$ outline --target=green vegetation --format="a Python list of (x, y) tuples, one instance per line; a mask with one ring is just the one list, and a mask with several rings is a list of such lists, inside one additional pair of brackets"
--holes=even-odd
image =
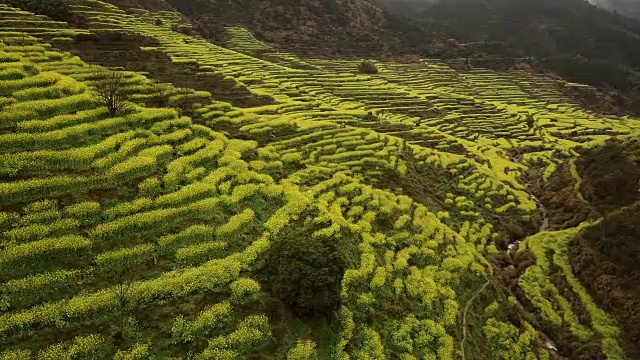
[[(572, 237), (598, 222), (598, 215), (576, 228), (538, 232), (543, 219), (525, 181), (533, 172), (541, 175), (531, 181), (552, 183), (566, 162), (573, 164), (568, 188), (581, 194), (590, 182), (578, 152), (618, 136), (639, 136), (640, 122), (632, 118), (599, 115), (581, 108), (558, 90), (560, 81), (520, 71), (456, 70), (433, 58), (414, 63), (376, 62), (377, 73), (360, 73), (358, 60), (323, 59), (279, 52), (240, 29), (228, 29), (229, 42), (238, 52), (176, 30), (185, 20), (172, 11), (126, 8), (96, 0), (74, 0), (68, 9), (86, 20), (86, 30), (79, 30), (16, 8), (0, 5), (0, 23), (18, 19), (19, 30), (0, 33), (0, 286), (0, 359), (27, 358), (134, 359), (334, 359), (549, 359), (557, 355), (572, 358), (590, 355), (624, 359), (627, 348), (619, 326), (571, 272), (569, 252)], [(76, 46), (81, 57), (56, 50), (56, 46)], [(149, 73), (134, 71), (140, 60), (145, 58)], [(556, 342), (558, 349), (550, 351), (541, 332)], [(519, 250), (507, 250), (507, 244), (525, 238)], [(239, 94), (246, 100), (237, 105), (219, 99), (232, 99)], [(104, 55), (105, 47), (127, 54)], [(131, 46), (130, 39), (138, 39), (143, 47)], [(149, 78), (165, 72), (167, 79)]]
[(1, 0), (0, 4), (5, 4), (38, 14), (46, 15), (54, 19), (67, 19), (70, 14), (70, 6), (71, 2), (67, 0), (49, 0), (45, 1), (37, 0)]
[[(139, 5), (149, 8), (168, 3), (192, 21), (199, 34), (212, 41), (264, 59), (264, 52), (273, 56), (270, 46), (310, 56), (362, 58), (374, 57), (416, 62), (417, 56), (443, 58), (456, 69), (475, 67), (498, 69), (516, 69), (543, 74), (553, 73), (571, 81), (591, 85), (579, 87), (561, 87), (563, 92), (590, 109), (613, 114), (640, 113), (640, 102), (637, 91), (640, 85), (639, 22), (624, 16), (638, 11), (635, 0), (513, 0), (379, 0), (353, 0), (346, 2), (331, 0), (300, 0), (293, 7), (290, 0), (271, 0), (268, 10), (259, 0), (188, 0), (146, 0), (154, 5)], [(249, 29), (262, 41), (244, 42), (240, 47), (236, 40), (241, 38), (237, 24)], [(598, 1), (603, 7), (623, 9), (616, 14), (596, 7)], [(127, 0), (111, 0), (118, 4), (132, 5)]]
[[(315, 237), (302, 241), (313, 230), (301, 224), (294, 224), (295, 231), (284, 233), (272, 245), (265, 259), (266, 264), (265, 273), (273, 294), (291, 307), (295, 313), (301, 316), (317, 314), (332, 315), (338, 311), (340, 304), (340, 281), (343, 277), (347, 264), (346, 255), (341, 254), (340, 247), (344, 246), (334, 239), (326, 237)], [(356, 250), (354, 243), (352, 247)]]
[(366, 74), (377, 74), (379, 70), (373, 62), (369, 60), (363, 60), (358, 67), (358, 71), (361, 73)]
[[(618, 4), (619, 1), (579, 0), (554, 1), (550, 0), (528, 1), (472, 0), (423, 1), (401, 0), (384, 0), (393, 11), (408, 19), (401, 25), (411, 45), (404, 45), (411, 49), (419, 48), (431, 56), (450, 58), (454, 62), (464, 58), (466, 65), (486, 67), (497, 69), (524, 69), (541, 73), (553, 73), (571, 81), (596, 86), (599, 92), (590, 87), (569, 88), (565, 91), (578, 99), (587, 107), (613, 113), (640, 112), (637, 90), (640, 83), (640, 64), (638, 36), (640, 29), (638, 21), (624, 16), (634, 11), (634, 5)], [(618, 7), (626, 9), (615, 14), (592, 5), (599, 2), (605, 8)], [(532, 30), (532, 24), (540, 25), (536, 30)], [(439, 36), (424, 35), (432, 33), (443, 34)], [(606, 45), (599, 39), (606, 39)], [(428, 36), (432, 41), (424, 41)]]
[[(617, 341), (620, 337), (620, 332), (614, 320), (602, 310), (598, 308), (574, 275), (569, 264), (568, 253), (568, 242), (575, 236), (577, 232), (591, 224), (583, 224), (578, 228), (560, 232), (544, 233), (528, 239), (524, 246), (532, 251), (537, 261), (536, 265), (528, 268), (519, 280), (520, 285), (527, 297), (540, 312), (542, 321), (550, 323), (550, 328), (559, 333), (568, 332), (565, 336), (587, 343), (591, 341), (602, 343), (592, 347), (594, 353), (581, 354), (585, 356), (599, 356), (600, 351), (609, 359), (619, 359), (625, 357), (623, 352)], [(552, 267), (557, 267), (558, 274), (551, 273)], [(571, 300), (578, 303), (572, 305)], [(577, 315), (576, 311), (584, 312)]]

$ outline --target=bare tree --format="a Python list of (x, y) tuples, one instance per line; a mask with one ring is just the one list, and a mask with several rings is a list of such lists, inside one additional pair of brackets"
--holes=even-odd
[(172, 84), (154, 82), (152, 85), (152, 89), (151, 91), (153, 95), (154, 101), (159, 107), (166, 107), (168, 104), (168, 98), (174, 90), (173, 86), (170, 85)]
[(181, 88), (176, 92), (177, 98), (175, 101), (175, 105), (179, 108), (182, 113), (187, 113), (191, 110), (196, 100), (193, 90), (188, 88)]
[(114, 117), (129, 106), (130, 89), (126, 81), (127, 77), (124, 73), (105, 69), (100, 69), (95, 71), (98, 79), (94, 84), (95, 90), (95, 96), (98, 101), (105, 106), (106, 106), (111, 116)]
[(132, 288), (136, 278), (136, 274), (144, 269), (138, 264), (122, 264), (117, 268), (109, 264), (98, 264), (100, 271), (100, 279), (107, 284), (116, 284), (113, 286), (109, 287), (110, 292), (116, 297), (116, 307), (113, 315), (115, 320), (117, 320), (117, 333), (114, 335), (118, 340), (125, 336), (125, 326), (126, 320), (129, 315), (133, 304), (130, 298)]

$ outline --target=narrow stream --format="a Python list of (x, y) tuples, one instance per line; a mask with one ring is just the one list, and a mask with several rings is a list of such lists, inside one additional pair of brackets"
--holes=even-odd
[[(548, 215), (548, 211), (542, 203), (539, 198), (534, 195), (529, 193), (531, 199), (536, 202), (539, 210), (542, 215), (543, 220), (537, 233), (543, 232), (549, 230), (550, 226), (550, 220)], [(558, 349), (556, 343), (545, 333), (538, 329), (538, 332), (545, 344), (547, 350), (557, 353)], [(518, 250), (520, 245), (524, 239), (523, 240), (519, 240), (513, 243), (508, 246), (508, 254), (511, 256)]]
[[(533, 194), (529, 193), (531, 199), (535, 201), (542, 215), (543, 219), (542, 223), (538, 231), (538, 233), (546, 231), (550, 228), (550, 221), (548, 215), (548, 211), (539, 199)], [(523, 240), (518, 240), (508, 245), (508, 253), (511, 255), (517, 251), (519, 247)]]
[(544, 205), (542, 203), (535, 195), (531, 194), (530, 195), (531, 199), (533, 199), (537, 204), (543, 217), (543, 221), (539, 229), (539, 232), (543, 232), (548, 230), (550, 227), (550, 220), (548, 216), (548, 211)]

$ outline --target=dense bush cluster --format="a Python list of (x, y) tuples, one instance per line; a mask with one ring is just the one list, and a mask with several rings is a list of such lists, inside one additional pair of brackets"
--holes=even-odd
[(69, 6), (70, 4), (68, 0), (0, 0), (0, 4), (5, 4), (35, 13), (45, 15), (57, 20), (63, 20), (69, 18), (70, 13)]
[(363, 60), (358, 67), (359, 72), (366, 74), (375, 74), (379, 72), (378, 68), (377, 67), (372, 61), (368, 60)]
[(334, 240), (326, 237), (310, 237), (304, 226), (299, 226), (298, 228), (284, 234), (273, 244), (266, 261), (267, 266), (266, 270), (273, 294), (285, 303), (291, 306), (294, 312), (302, 316), (321, 314), (326, 315), (332, 315), (337, 311), (340, 304), (340, 284), (346, 267), (344, 258), (339, 254), (338, 245)]

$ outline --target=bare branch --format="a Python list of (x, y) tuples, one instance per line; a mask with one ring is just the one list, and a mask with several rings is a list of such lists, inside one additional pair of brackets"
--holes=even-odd
[(127, 78), (124, 73), (105, 69), (100, 69), (96, 71), (96, 76), (98, 79), (94, 84), (96, 100), (105, 106), (108, 110), (111, 116), (114, 117), (123, 111), (127, 109), (129, 105), (128, 101), (130, 97), (130, 88), (126, 82)]

